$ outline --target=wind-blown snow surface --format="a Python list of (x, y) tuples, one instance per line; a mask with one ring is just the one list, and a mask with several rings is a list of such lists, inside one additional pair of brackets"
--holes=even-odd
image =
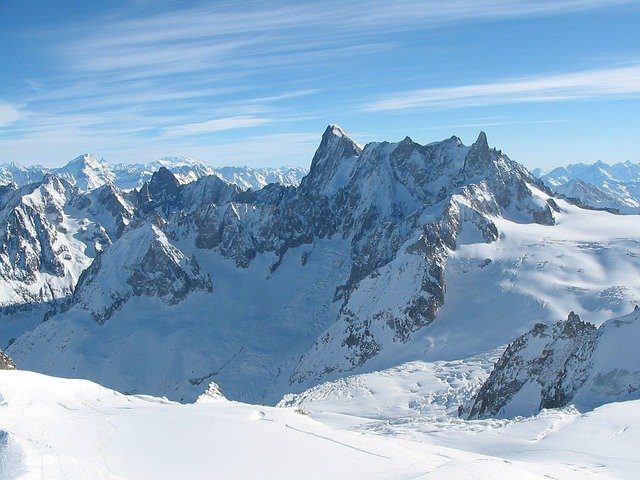
[[(127, 396), (84, 380), (65, 380), (22, 371), (0, 371), (0, 478), (6, 480), (38, 478), (57, 479), (203, 479), (208, 478), (315, 479), (513, 479), (592, 479), (636, 478), (638, 458), (640, 402), (611, 404), (584, 415), (572, 409), (544, 412), (536, 417), (511, 421), (466, 421), (448, 417), (448, 423), (431, 424), (418, 417), (406, 420), (392, 411), (385, 423), (357, 416), (357, 408), (344, 415), (317, 415), (331, 427), (295, 410), (244, 404), (211, 397), (188, 406), (149, 396)], [(375, 392), (380, 407), (387, 398), (384, 392)]]

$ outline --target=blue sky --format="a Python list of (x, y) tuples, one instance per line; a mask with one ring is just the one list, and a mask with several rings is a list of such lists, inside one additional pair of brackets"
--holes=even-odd
[(597, 0), (435, 0), (282, 2), (276, 1), (219, 2), (135, 1), (88, 2), (9, 0), (0, 1), (0, 161), (60, 165), (86, 151), (112, 162), (150, 161), (164, 156), (187, 155), (218, 165), (308, 165), (326, 124), (337, 123), (361, 143), (384, 140), (397, 141), (407, 136), (423, 144), (456, 135), (469, 145), (485, 129), (490, 143), (525, 165), (546, 167), (574, 162), (640, 160), (640, 2)]

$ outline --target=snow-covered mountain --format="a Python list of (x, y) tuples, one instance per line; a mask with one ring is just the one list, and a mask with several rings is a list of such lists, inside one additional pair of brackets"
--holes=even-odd
[(11, 162), (13, 163), (0, 164), (0, 185), (5, 185), (14, 184), (18, 186), (22, 186), (31, 183), (40, 182), (49, 171), (47, 168), (39, 165), (28, 166), (24, 166)]
[(179, 183), (184, 184), (192, 182), (202, 177), (214, 175), (241, 188), (258, 190), (270, 183), (277, 183), (290, 186), (297, 186), (309, 170), (293, 167), (265, 167), (261, 168), (224, 166), (214, 167), (198, 160), (185, 157), (167, 157), (148, 163), (110, 164), (89, 154), (83, 154), (61, 168), (48, 168), (40, 166), (23, 167), (14, 163), (0, 165), (0, 185), (14, 184), (19, 187), (32, 183), (40, 182), (46, 174), (53, 173), (82, 191), (88, 191), (110, 183), (125, 191), (141, 188), (145, 182), (150, 181), (153, 173), (164, 167), (173, 173)]
[(180, 183), (188, 183), (196, 180), (202, 177), (215, 174), (214, 168), (200, 161), (185, 157), (166, 157), (159, 160), (148, 163), (118, 164), (113, 165), (112, 169), (115, 175), (115, 184), (120, 188), (124, 190), (139, 189), (146, 182), (150, 181), (153, 173), (164, 167), (171, 171)]
[(609, 208), (625, 214), (640, 214), (640, 165), (628, 161), (611, 165), (599, 161), (593, 164), (572, 164), (562, 167), (558, 167), (549, 171), (538, 169), (532, 171), (535, 175), (543, 180), (551, 189), (568, 198), (579, 201), (584, 206), (595, 208)]
[(18, 188), (13, 185), (0, 187), (0, 196), (2, 203), (0, 218), (2, 241), (0, 245), (0, 278), (2, 282), (0, 293), (0, 306), (6, 314), (21, 309), (28, 309), (70, 295), (81, 273), (92, 262), (86, 248), (92, 242), (106, 241), (100, 226), (95, 223), (89, 225), (82, 217), (69, 212), (69, 206), (81, 195), (78, 189), (56, 175), (47, 174), (41, 182)]
[(243, 189), (249, 189), (258, 190), (271, 183), (275, 183), (288, 186), (298, 186), (304, 176), (308, 173), (307, 169), (296, 167), (281, 167), (277, 168), (269, 167), (256, 168), (248, 167), (236, 167), (228, 166), (215, 168), (215, 174), (229, 183), (234, 184)]
[(477, 395), (470, 413), (470, 417), (531, 415), (544, 408), (556, 408), (572, 404), (584, 409), (589, 410), (606, 403), (640, 398), (640, 353), (637, 346), (640, 341), (640, 311), (636, 308), (632, 313), (607, 321), (598, 328), (592, 324), (581, 321), (579, 316), (572, 311), (567, 320), (553, 325), (538, 324), (529, 332), (511, 343), (492, 371), (490, 376)]
[(92, 190), (108, 183), (114, 183), (116, 177), (112, 171), (111, 166), (102, 160), (98, 160), (93, 156), (89, 154), (85, 154), (78, 157), (62, 167), (53, 171), (57, 176), (67, 181), (81, 190), (86, 191)]
[[(35, 329), (33, 317), (8, 317), (0, 322), (0, 334), (7, 340), (17, 337), (6, 350), (22, 367), (52, 374), (89, 378), (125, 392), (143, 392), (188, 401), (197, 398), (211, 381), (218, 383), (231, 399), (277, 402), (284, 393), (299, 392), (327, 380), (388, 368), (404, 362), (461, 359), (500, 347), (540, 322), (551, 324), (565, 311), (579, 311), (598, 323), (624, 312), (640, 298), (640, 286), (630, 280), (640, 275), (640, 227), (633, 218), (582, 209), (552, 196), (542, 183), (520, 165), (489, 145), (483, 132), (472, 146), (466, 146), (456, 137), (422, 146), (412, 141), (372, 143), (361, 147), (336, 125), (325, 131), (309, 172), (298, 187), (272, 184), (258, 191), (245, 191), (212, 175), (185, 184), (164, 167), (139, 189), (127, 193), (107, 185), (85, 194), (76, 189), (60, 200), (60, 215), (38, 216), (55, 232), (61, 216), (69, 242), (76, 241), (82, 273), (62, 271), (56, 278), (67, 290), (44, 289), (57, 305)], [(42, 243), (43, 238), (25, 236), (25, 242)], [(16, 256), (7, 255), (7, 264), (13, 268)], [(64, 250), (52, 248), (56, 259)]]

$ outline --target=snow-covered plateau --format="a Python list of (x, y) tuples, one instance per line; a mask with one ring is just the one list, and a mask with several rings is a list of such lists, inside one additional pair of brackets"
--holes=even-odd
[(409, 139), (358, 145), (340, 126), (328, 126), (306, 176), (298, 181), (281, 171), (252, 185), (244, 170), (196, 171), (189, 159), (164, 159), (144, 176), (132, 169), (128, 174), (88, 156), (20, 185), (14, 178), (37, 174), (21, 170), (0, 191), (0, 368), (0, 411), (0, 478), (588, 478), (635, 478), (640, 460), (637, 428), (640, 396), (640, 309), (640, 225), (636, 215), (620, 215), (606, 204), (592, 205), (561, 194), (489, 143), (483, 131), (469, 147), (456, 136), (423, 146)]

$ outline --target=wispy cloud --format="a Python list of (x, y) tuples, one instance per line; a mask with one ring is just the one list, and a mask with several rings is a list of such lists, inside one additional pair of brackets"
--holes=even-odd
[(640, 95), (640, 66), (629, 66), (627, 67), (586, 71), (501, 81), (493, 83), (464, 85), (452, 87), (422, 89), (399, 93), (366, 105), (362, 108), (367, 111), (390, 111), (426, 108), (450, 108), (532, 102), (549, 102), (582, 99), (595, 99), (605, 97), (635, 97)]
[(230, 61), (234, 64), (259, 69), (277, 61), (293, 64), (304, 54), (326, 50), (334, 54), (337, 48), (354, 47), (367, 43), (385, 33), (423, 29), (438, 25), (475, 20), (554, 15), (634, 3), (635, 0), (449, 0), (400, 0), (395, 2), (354, 0), (350, 2), (331, 0), (317, 3), (293, 3), (251, 2), (239, 8), (229, 8), (229, 4), (212, 4), (128, 19), (113, 19), (108, 26), (97, 29), (88, 24), (85, 30), (73, 31), (71, 37), (62, 44), (61, 52), (76, 70), (115, 73), (135, 71), (161, 75), (186, 71), (212, 70), (221, 65), (218, 61)]
[[(36, 145), (47, 151), (63, 137), (87, 150), (124, 145), (206, 147), (207, 133), (233, 131), (225, 138), (251, 140), (273, 153), (279, 145), (276, 136), (256, 140), (252, 134), (310, 129), (312, 122), (296, 121), (321, 116), (328, 122), (364, 115), (356, 109), (364, 99), (374, 99), (389, 88), (380, 63), (402, 48), (402, 32), (425, 32), (454, 24), (487, 24), (494, 20), (558, 15), (636, 3), (638, 0), (397, 0), (329, 0), (321, 2), (261, 1), (245, 2), (241, 8), (227, 0), (219, 2), (152, 2), (143, 10), (134, 11), (128, 7), (114, 7), (110, 14), (77, 24), (63, 23), (50, 30), (38, 30), (39, 45), (52, 67), (21, 81), (24, 90), (0, 102), (0, 140), (15, 139), (14, 148)], [(367, 112), (519, 102), (534, 102), (637, 94), (639, 66), (532, 78), (509, 79), (494, 83), (414, 90), (390, 95), (362, 107)], [(234, 151), (248, 157), (258, 155), (257, 150), (232, 143), (219, 153)], [(310, 148), (296, 137), (298, 152)], [(216, 143), (225, 137), (216, 134)], [(392, 58), (389, 69), (396, 67)], [(0, 146), (6, 150), (6, 140)]]
[(0, 101), (0, 128), (15, 122), (25, 117), (25, 113), (19, 108), (11, 103), (5, 102)]
[(231, 117), (214, 119), (202, 122), (179, 125), (167, 128), (164, 131), (167, 136), (185, 136), (224, 131), (237, 129), (254, 127), (273, 122), (270, 119), (250, 116), (240, 116), (238, 117)]

